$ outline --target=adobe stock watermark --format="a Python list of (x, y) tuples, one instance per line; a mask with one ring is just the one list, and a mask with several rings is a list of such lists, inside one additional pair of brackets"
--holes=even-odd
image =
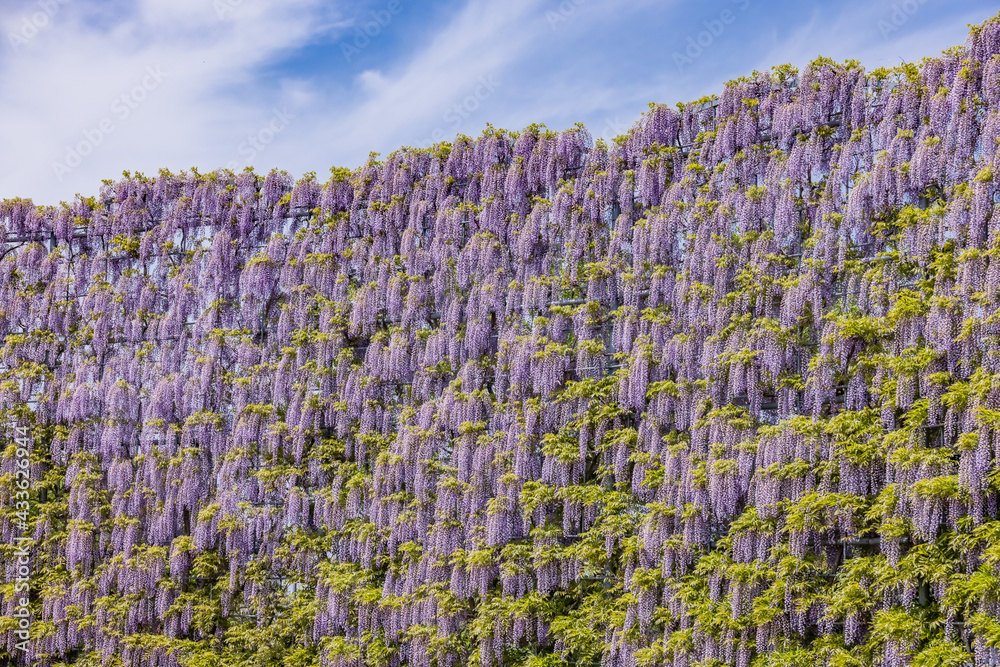
[(390, 0), (383, 9), (370, 11), (371, 19), (354, 26), (354, 36), (348, 40), (341, 42), (340, 46), (345, 62), (349, 63), (365, 49), (386, 29), (395, 17), (402, 12), (403, 0)]
[(235, 172), (241, 167), (249, 166), (259, 153), (275, 140), (276, 136), (289, 126), (295, 116), (286, 109), (274, 109), (271, 119), (257, 130), (254, 134), (248, 135), (245, 141), (241, 142), (237, 148), (237, 158), (227, 163), (226, 168)]
[[(18, 536), (16, 540), (14, 555), (16, 559), (16, 574), (14, 582), (14, 609), (13, 617), (16, 621), (15, 637), (20, 641), (15, 643), (15, 650), (27, 653), (31, 634), (30, 591), (31, 560), (28, 547), (34, 541), (29, 537)], [(21, 535), (29, 530), (29, 521), (31, 486), (30, 454), (31, 444), (27, 426), (14, 426), (15, 459), (14, 488), (14, 523)]]
[(442, 120), (447, 123), (450, 130), (443, 127), (436, 128), (431, 134), (429, 138), (423, 140), (419, 145), (426, 147), (442, 141), (451, 134), (455, 134), (461, 126), (462, 122), (478, 109), (503, 83), (490, 74), (479, 77), (477, 85), (472, 93), (445, 111), (442, 116)]
[(551, 30), (556, 31), (560, 24), (564, 23), (570, 19), (576, 12), (578, 7), (586, 1), (584, 0), (562, 0), (556, 10), (548, 10), (545, 16)]
[(600, 136), (605, 137), (612, 140), (616, 137), (626, 135), (633, 125), (635, 121), (623, 121), (617, 116), (612, 118), (606, 118), (603, 130)]
[(117, 128), (116, 121), (123, 122), (148, 98), (150, 93), (157, 89), (169, 75), (158, 66), (147, 66), (144, 76), (139, 83), (113, 101), (109, 107), (113, 116), (104, 117), (94, 127), (82, 130), (83, 139), (74, 145), (67, 145), (63, 161), (53, 161), (52, 168), (55, 175), (60, 182), (70, 173), (81, 165), (85, 159), (95, 151), (109, 135), (113, 134)]
[[(726, 27), (734, 23), (737, 17), (737, 13), (730, 9), (724, 9), (719, 13), (718, 17), (703, 21), (704, 30), (699, 31), (696, 35), (688, 35), (687, 40), (687, 45), (683, 52), (674, 51), (672, 55), (673, 61), (679, 72), (683, 72), (683, 70), (704, 54), (724, 32)], [(740, 11), (744, 11), (751, 5), (750, 0), (730, 0)]]
[(37, 5), (40, 10), (22, 17), (19, 29), (8, 33), (8, 39), (13, 51), (17, 52), (45, 28), (49, 25), (53, 18), (59, 11), (61, 6), (67, 4), (70, 0), (38, 0)]
[(243, 0), (213, 0), (213, 7), (219, 20), (224, 20), (228, 14), (235, 12), (238, 7), (243, 4)]
[(887, 18), (882, 18), (877, 21), (877, 25), (884, 40), (888, 40), (891, 34), (900, 30), (901, 28), (928, 0), (903, 0), (902, 2), (892, 4), (892, 10)]

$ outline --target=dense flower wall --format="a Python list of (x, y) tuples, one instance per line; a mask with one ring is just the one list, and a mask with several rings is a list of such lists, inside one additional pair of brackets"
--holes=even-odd
[[(305, 666), (715, 665), (996, 665), (1000, 630), (1000, 21), (974, 27), (967, 45), (920, 64), (873, 72), (820, 59), (800, 73), (787, 66), (729, 83), (721, 96), (674, 108), (656, 104), (613, 147), (592, 141), (585, 129), (498, 131), (425, 150), (404, 149), (321, 182), (279, 173), (130, 175), (68, 205), (41, 208), (21, 200), (2, 203), (0, 410), (6, 422), (0, 480), (0, 663), (137, 667), (269, 665)], [(19, 644), (18, 549), (30, 559), (30, 641)], [(30, 430), (30, 502), (23, 510), (16, 441), (17, 425)]]

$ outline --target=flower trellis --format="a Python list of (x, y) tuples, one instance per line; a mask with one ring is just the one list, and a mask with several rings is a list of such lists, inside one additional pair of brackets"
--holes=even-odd
[[(33, 495), (27, 532), (21, 532), (14, 509), (15, 445), (6, 439), (0, 471), (1, 661), (12, 664), (425, 666), (504, 665), (997, 665), (1000, 642), (1000, 206), (1000, 21), (974, 26), (966, 45), (917, 65), (866, 72), (857, 64), (817, 60), (800, 73), (787, 66), (728, 83), (721, 96), (673, 108), (656, 104), (613, 146), (593, 142), (582, 125), (557, 134), (535, 125), (517, 133), (493, 129), (426, 150), (404, 149), (319, 183), (311, 173), (295, 183), (283, 172), (131, 175), (69, 205), (41, 208), (21, 199), (2, 203), (0, 407), (7, 422), (31, 427)], [(15, 541), (30, 536), (32, 634), (27, 654), (17, 649)]]

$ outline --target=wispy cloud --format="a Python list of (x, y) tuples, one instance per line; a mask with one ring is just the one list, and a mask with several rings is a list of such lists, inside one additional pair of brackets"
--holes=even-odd
[(924, 57), (937, 55), (943, 49), (964, 43), (968, 33), (968, 24), (981, 21), (989, 16), (980, 9), (968, 9), (960, 13), (952, 3), (944, 21), (934, 10), (944, 9), (944, 3), (921, 3), (917, 0), (908, 0), (922, 8), (908, 15), (914, 18), (906, 22), (886, 40), (878, 22), (891, 19), (903, 2), (899, 0), (853, 0), (842, 4), (812, 9), (806, 21), (783, 34), (770, 32), (770, 44), (752, 64), (759, 69), (787, 62), (801, 66), (820, 55), (840, 60), (856, 59), (869, 69), (896, 66), (904, 62), (916, 62)]
[[(364, 71), (356, 78), (356, 87), (361, 97), (356, 103), (329, 118), (324, 143), (319, 145), (314, 160), (329, 159), (330, 146), (335, 145), (339, 155), (357, 162), (371, 150), (384, 146), (417, 145), (444, 121), (449, 109), (474, 93), (484, 76), (503, 79), (503, 73), (544, 26), (532, 24), (525, 20), (539, 10), (540, 0), (512, 0), (503, 4), (481, 1), (470, 2), (422, 49), (400, 66), (387, 71)], [(457, 125), (449, 124), (452, 136), (458, 131), (471, 131), (472, 123), (480, 120), (490, 107), (483, 103)]]
[[(593, 0), (435, 0), (372, 0), (350, 3), (327, 0), (17, 0), (0, 4), (0, 78), (0, 197), (27, 196), (48, 204), (97, 191), (102, 178), (114, 178), (124, 169), (155, 173), (159, 168), (207, 170), (249, 162), (261, 172), (277, 166), (298, 174), (311, 170), (323, 174), (330, 165), (358, 166), (372, 150), (384, 153), (460, 132), (475, 135), (488, 123), (514, 129), (539, 121), (557, 130), (583, 120), (595, 136), (612, 137), (632, 124), (650, 101), (676, 103), (719, 91), (726, 80), (788, 61), (801, 67), (820, 54), (842, 60), (854, 57), (870, 68), (915, 60), (966, 40), (967, 24), (981, 21), (996, 11), (990, 0), (967, 0), (960, 10), (940, 0), (711, 0), (701, 3), (632, 0), (610, 3)], [(728, 9), (738, 14), (697, 58), (679, 70), (671, 57)], [(169, 74), (123, 116), (112, 107), (130, 102), (150, 66)], [(370, 43), (347, 59), (342, 48), (372, 21)], [(82, 146), (89, 154), (68, 172), (56, 168)], [(914, 4), (902, 19), (891, 14), (904, 2)], [(8, 36), (25, 30), (32, 36), (13, 45)]]
[[(21, 50), (5, 53), (0, 61), (0, 76), (6, 82), (0, 93), (0, 150), (5, 157), (0, 168), (1, 196), (25, 195), (44, 201), (71, 198), (73, 192), (94, 192), (102, 179), (132, 168), (155, 172), (158, 166), (188, 166), (216, 161), (221, 165), (243, 135), (257, 130), (263, 119), (257, 110), (292, 104), (297, 100), (277, 100), (278, 95), (302, 96), (294, 82), (281, 82), (263, 95), (255, 81), (257, 70), (285, 53), (321, 36), (336, 17), (318, 0), (286, 0), (281, 6), (261, 0), (243, 0), (220, 18), (210, 2), (202, 0), (142, 0), (131, 7), (120, 3), (116, 12), (106, 3), (71, 0), (53, 19), (49, 26)], [(86, 167), (61, 176), (57, 165), (107, 118), (118, 119), (116, 127), (87, 158)], [(169, 78), (122, 119), (119, 113), (122, 96), (129, 96), (150, 65), (169, 73)], [(8, 10), (0, 19), (0, 29), (6, 31), (17, 25), (18, 12)]]

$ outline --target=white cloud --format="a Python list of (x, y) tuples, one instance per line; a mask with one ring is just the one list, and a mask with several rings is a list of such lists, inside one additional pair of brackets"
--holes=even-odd
[(384, 90), (388, 82), (382, 74), (376, 70), (364, 70), (358, 77), (358, 82), (364, 91), (371, 93), (378, 93)]
[[(115, 178), (124, 168), (153, 173), (161, 166), (181, 168), (197, 164), (224, 164), (247, 134), (256, 131), (270, 116), (272, 107), (309, 103), (312, 93), (301, 81), (279, 82), (272, 95), (256, 95), (257, 102), (237, 101), (234, 89), (254, 86), (256, 69), (317, 37), (317, 32), (336, 24), (328, 3), (317, 0), (217, 0), (226, 10), (218, 13), (211, 0), (142, 0), (135, 8), (109, 12), (109, 3), (66, 0), (49, 23), (15, 52), (10, 48), (0, 62), (0, 75), (6, 84), (0, 92), (0, 155), (0, 197), (27, 196), (45, 204), (96, 191), (102, 178)], [(88, 151), (79, 167), (68, 171), (53, 165), (75, 163), (72, 153)], [(9, 12), (1, 19), (4, 27), (18, 26), (21, 13)], [(165, 74), (151, 87), (148, 68)], [(23, 13), (34, 6), (26, 3)]]
[[(562, 82), (559, 69), (563, 62), (549, 60), (545, 51), (562, 46), (568, 60), (603, 26), (614, 20), (626, 20), (637, 11), (654, 3), (650, 0), (639, 0), (611, 5), (590, 0), (567, 0), (558, 21), (551, 20), (551, 4), (537, 0), (514, 0), (502, 4), (483, 0), (471, 0), (425, 46), (394, 71), (364, 72), (357, 78), (366, 96), (351, 106), (337, 109), (299, 124), (302, 143), (285, 143), (275, 153), (289, 163), (298, 160), (319, 173), (332, 164), (358, 165), (371, 150), (386, 152), (403, 145), (420, 146), (442, 137), (449, 141), (458, 133), (478, 134), (488, 120), (497, 126), (519, 129), (533, 122), (596, 120), (595, 135), (608, 134), (604, 126), (618, 127), (631, 124), (657, 89), (662, 89), (662, 76), (617, 76), (610, 87), (585, 77), (573, 83)], [(629, 109), (627, 121), (621, 117), (622, 108)], [(326, 128), (320, 135), (313, 133), (318, 125)]]
[[(679, 73), (669, 54), (686, 36), (670, 25), (698, 24), (719, 9), (650, 0), (624, 2), (524, 0), (470, 0), (423, 40), (400, 39), (401, 24), (384, 25), (364, 49), (368, 70), (344, 59), (337, 39), (353, 41), (355, 23), (340, 16), (327, 0), (34, 0), (0, 7), (0, 29), (15, 30), (44, 2), (63, 3), (43, 28), (16, 53), (10, 48), (0, 56), (0, 118), (0, 197), (28, 196), (45, 203), (96, 192), (102, 178), (114, 178), (125, 168), (154, 174), (160, 167), (213, 169), (246, 158), (262, 172), (274, 166), (298, 173), (313, 169), (322, 175), (330, 165), (358, 166), (371, 150), (383, 152), (462, 132), (477, 135), (487, 121), (513, 130), (538, 121), (557, 129), (584, 120), (594, 136), (610, 138), (631, 126), (650, 101), (673, 103), (720, 91), (725, 80), (787, 61), (802, 67), (820, 53), (838, 59), (857, 58), (870, 68), (916, 59), (964, 41), (968, 24), (984, 18), (977, 13), (935, 21), (929, 2), (885, 39), (878, 23), (899, 0), (854, 0), (833, 10), (790, 13), (776, 25), (773, 12), (755, 1), (694, 66)], [(320, 40), (329, 42), (316, 52), (336, 60), (332, 73), (319, 66), (280, 78), (261, 76), (281, 60)], [(58, 180), (52, 162), (66, 161), (67, 149), (95, 137), (105, 121), (113, 125), (82, 165)], [(155, 87), (144, 86), (150, 66), (167, 74)], [(253, 137), (274, 139), (251, 151)], [(553, 7), (562, 7), (558, 22), (552, 20)], [(416, 12), (417, 3), (407, 3), (403, 10)], [(401, 41), (414, 51), (398, 53)]]
[(332, 94), (321, 95), (323, 101), (306, 111), (280, 143), (266, 153), (267, 165), (292, 166), (297, 173), (312, 169), (323, 174), (332, 165), (357, 166), (372, 151), (388, 152), (402, 145), (421, 146), (437, 130), (450, 139), (459, 131), (477, 132), (465, 105), (475, 106), (479, 114), (499, 108), (499, 93), (518, 86), (518, 82), (505, 76), (513, 64), (524, 57), (527, 44), (547, 27), (539, 12), (541, 0), (511, 0), (503, 4), (481, 0), (471, 0), (420, 49), (395, 67), (363, 72), (356, 78), (357, 88), (341, 99)]
[(857, 59), (868, 69), (896, 66), (904, 62), (919, 62), (923, 57), (938, 55), (944, 48), (964, 44), (968, 34), (968, 24), (980, 22), (984, 17), (982, 10), (970, 11), (961, 15), (953, 11), (949, 12), (948, 20), (928, 22), (931, 7), (916, 0), (912, 3), (918, 8), (911, 14), (902, 14), (903, 22), (894, 16), (899, 25), (893, 24), (894, 12), (899, 12), (900, 0), (858, 0), (838, 6), (838, 12), (814, 10), (808, 22), (794, 30), (790, 36), (781, 40), (773, 38), (771, 48), (754, 60), (756, 67), (761, 70), (780, 63), (790, 62), (801, 67), (819, 55), (841, 60)]
[(189, 30), (193, 27), (212, 24), (228, 14), (235, 14), (242, 9), (242, 2), (231, 0), (171, 0), (167, 2), (160, 0), (139, 0), (136, 4), (141, 19), (144, 23), (157, 26), (161, 29), (169, 28)]

